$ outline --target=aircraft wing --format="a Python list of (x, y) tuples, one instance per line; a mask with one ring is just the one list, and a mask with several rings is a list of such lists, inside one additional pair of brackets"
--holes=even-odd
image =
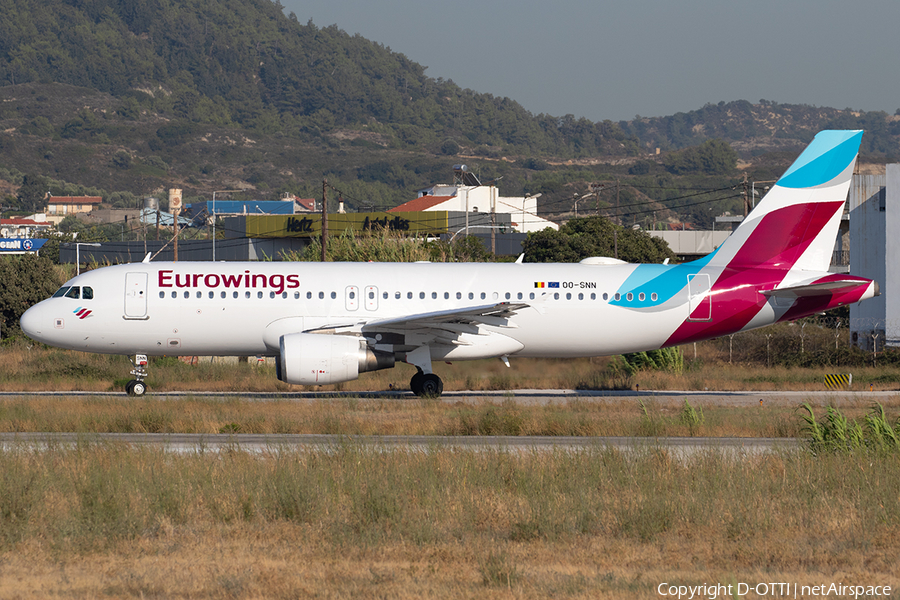
[(500, 302), (500, 303), (418, 314), (370, 321), (363, 326), (363, 332), (386, 330), (411, 330), (435, 328), (440, 329), (448, 325), (492, 325), (504, 327), (514, 327), (509, 322), (509, 318), (518, 311), (530, 305), (523, 303), (518, 303)]
[(417, 346), (434, 343), (456, 346), (467, 346), (473, 343), (471, 336), (476, 336), (480, 339), (484, 332), (479, 330), (479, 326), (486, 325), (509, 328), (517, 327), (510, 320), (517, 312), (531, 305), (523, 303), (500, 302), (491, 304), (402, 316), (369, 321), (362, 326), (361, 333), (367, 337), (375, 337), (389, 343), (393, 341), (405, 346)]
[(418, 333), (422, 334), (443, 332), (458, 333), (476, 333), (478, 325), (491, 325), (501, 327), (516, 327), (508, 320), (519, 311), (532, 305), (523, 303), (500, 302), (496, 303), (448, 310), (414, 314), (352, 323), (333, 323), (307, 330), (308, 333), (325, 332), (353, 331), (364, 334), (375, 334), (381, 332), (404, 333)]

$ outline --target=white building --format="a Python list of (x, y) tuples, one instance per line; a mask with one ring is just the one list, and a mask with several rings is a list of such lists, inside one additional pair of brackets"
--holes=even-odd
[(559, 225), (538, 215), (537, 199), (540, 195), (517, 197), (505, 197), (499, 195), (499, 188), (493, 185), (482, 185), (475, 176), (469, 173), (465, 165), (455, 165), (454, 185), (437, 184), (419, 191), (417, 198), (390, 210), (389, 212), (407, 212), (446, 211), (468, 213), (498, 213), (510, 215), (513, 230), (524, 233), (543, 230), (548, 227), (558, 231)]

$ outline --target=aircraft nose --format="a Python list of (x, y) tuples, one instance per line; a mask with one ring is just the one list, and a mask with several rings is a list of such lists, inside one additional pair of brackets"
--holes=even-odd
[(40, 341), (43, 329), (45, 325), (42, 318), (43, 308), (37, 305), (27, 309), (20, 319), (20, 326), (24, 333), (33, 339)]

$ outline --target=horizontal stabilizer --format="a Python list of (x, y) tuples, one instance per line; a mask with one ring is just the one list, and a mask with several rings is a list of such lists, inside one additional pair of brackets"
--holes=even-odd
[[(836, 292), (849, 290), (857, 288), (861, 285), (868, 285), (873, 282), (868, 280), (857, 278), (839, 278), (822, 282), (796, 285), (777, 289), (762, 291), (761, 293), (768, 297), (775, 297), (792, 298), (830, 295)], [(874, 295), (881, 295), (876, 281)]]

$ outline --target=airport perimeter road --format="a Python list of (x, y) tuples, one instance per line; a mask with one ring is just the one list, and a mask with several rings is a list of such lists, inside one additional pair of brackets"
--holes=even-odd
[(722, 451), (744, 456), (779, 450), (790, 450), (799, 447), (800, 441), (788, 438), (686, 438), (527, 436), (363, 436), (296, 434), (126, 434), (42, 433), (0, 433), (0, 448), (9, 449), (25, 447), (40, 449), (100, 443), (113, 443), (137, 446), (151, 446), (175, 452), (198, 452), (237, 449), (254, 452), (276, 452), (286, 450), (331, 450), (349, 445), (357, 445), (386, 450), (411, 450), (422, 451), (437, 448), (525, 451), (558, 450), (574, 451), (611, 448), (626, 451), (634, 451), (661, 448), (676, 454), (688, 455), (703, 451)]
[[(696, 406), (798, 406), (806, 401), (813, 407), (833, 406), (840, 407), (866, 407), (878, 402), (886, 407), (900, 406), (900, 391), (725, 391), (653, 391), (521, 390), (506, 391), (450, 391), (443, 394), (440, 401), (451, 404), (460, 403), (472, 404), (512, 402), (523, 406), (573, 402), (619, 403), (640, 401), (667, 404), (682, 404), (686, 400)], [(373, 400), (417, 400), (410, 391), (379, 391), (375, 392), (306, 392), (268, 393), (240, 392), (150, 392), (147, 397), (176, 401), (187, 398), (199, 398), (231, 400), (238, 398), (251, 401), (291, 400), (312, 402), (354, 398), (362, 401)], [(126, 397), (124, 392), (63, 392), (0, 392), (0, 401), (33, 396), (50, 396), (78, 398)]]

